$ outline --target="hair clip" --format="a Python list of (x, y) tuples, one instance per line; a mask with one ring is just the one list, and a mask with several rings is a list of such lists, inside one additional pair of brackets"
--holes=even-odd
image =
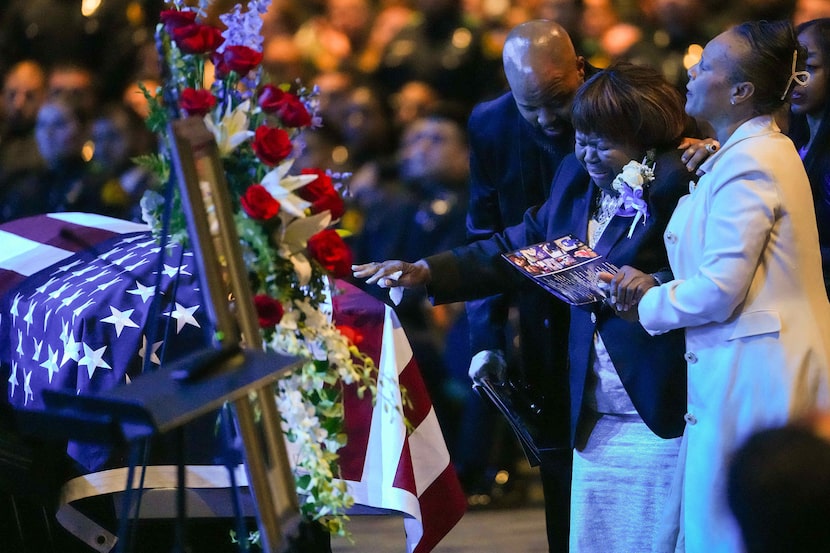
[(794, 49), (791, 74), (788, 80), (783, 93), (780, 99), (782, 101), (786, 99), (790, 86), (794, 82), (801, 86), (805, 86), (809, 83), (810, 75), (808, 71), (796, 71), (798, 51)]

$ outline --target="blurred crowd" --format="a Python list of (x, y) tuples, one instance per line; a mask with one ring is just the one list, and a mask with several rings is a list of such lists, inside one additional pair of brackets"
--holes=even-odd
[[(789, 19), (796, 23), (830, 15), (829, 0), (276, 0), (264, 16), (264, 66), (273, 81), (318, 85), (323, 127), (305, 132), (305, 148), (296, 166), (352, 173), (350, 205), (340, 224), (351, 232), (355, 263), (384, 259), (418, 259), (465, 242), (469, 176), (467, 118), (474, 105), (502, 94), (506, 89), (501, 54), (504, 37), (516, 24), (539, 18), (556, 20), (568, 30), (578, 52), (599, 69), (618, 59), (655, 66), (676, 86), (685, 89), (688, 68), (696, 63), (706, 42), (731, 24), (752, 19)], [(131, 158), (156, 151), (156, 138), (145, 129), (146, 104), (140, 86), (154, 91), (162, 79), (153, 32), (165, 3), (155, 0), (0, 0), (0, 223), (40, 212), (87, 211), (140, 221), (139, 199), (154, 177), (131, 162)], [(469, 493), (488, 492), (495, 471), (516, 456), (515, 446), (494, 446), (482, 453), (471, 442), (464, 415), (474, 412), (467, 371), (470, 357), (463, 305), (433, 307), (420, 295), (408, 291), (397, 309), (412, 342), (454, 459)], [(233, 7), (233, 0), (219, 0), (210, 6), (210, 19)]]

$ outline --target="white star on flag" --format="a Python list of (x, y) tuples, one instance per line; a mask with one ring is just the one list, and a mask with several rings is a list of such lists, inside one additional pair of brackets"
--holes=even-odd
[(43, 325), (44, 333), (46, 332), (47, 326), (52, 313), (52, 308), (48, 309), (46, 313), (45, 313)]
[(92, 299), (89, 299), (82, 305), (73, 310), (73, 320), (79, 316), (82, 312), (95, 303)]
[(22, 357), (24, 352), (23, 351), (23, 339), (22, 330), (18, 329), (18, 345), (16, 351), (17, 354)]
[(11, 307), (10, 312), (13, 318), (13, 323), (16, 323), (16, 317), (19, 316), (18, 308), (19, 302), (22, 298), (22, 294), (16, 294)]
[(75, 277), (81, 276), (93, 270), (97, 269), (96, 265), (92, 264), (91, 264), (86, 267), (82, 269), (75, 271), (74, 270), (71, 274)]
[(69, 359), (78, 362), (80, 358), (81, 343), (75, 341), (74, 336), (70, 331), (64, 343), (64, 351), (60, 366), (63, 367)]
[(111, 250), (107, 252), (103, 253), (98, 256), (98, 258), (105, 261), (110, 257), (123, 250), (120, 246), (116, 246)]
[(46, 368), (49, 372), (49, 383), (51, 384), (54, 374), (60, 370), (57, 363), (58, 355), (58, 351), (51, 348), (51, 344), (48, 347), (49, 354), (48, 357), (40, 366)]
[(116, 277), (109, 281), (105, 283), (99, 284), (97, 287), (98, 290), (103, 291), (105, 290), (114, 284), (121, 281), (121, 277), (117, 276)]
[(123, 256), (123, 257), (113, 260), (112, 263), (121, 266), (125, 263), (124, 262), (136, 256), (136, 252), (128, 252), (128, 253)]
[(43, 340), (38, 341), (36, 337), (32, 337), (34, 344), (34, 353), (32, 357), (32, 361), (38, 362), (40, 357), (43, 343)]
[(192, 274), (186, 271), (187, 265), (183, 265), (179, 267), (169, 266), (171, 265), (164, 264), (163, 274), (171, 278), (175, 277), (177, 273), (185, 275), (189, 275)]
[(36, 289), (37, 292), (41, 293), (45, 293), (46, 289), (52, 284), (57, 281), (57, 278), (53, 277), (41, 286), (37, 288)]
[(61, 300), (61, 307), (68, 306), (76, 299), (82, 294), (81, 290), (77, 290), (73, 295), (68, 297)]
[[(157, 351), (163, 343), (163, 341), (159, 341), (154, 343), (153, 344), (150, 354), (150, 361), (156, 365), (160, 365), (160, 359), (157, 354)], [(145, 360), (147, 341), (146, 335), (142, 337), (142, 345), (138, 353), (141, 358)]]
[(125, 327), (138, 328), (140, 327), (129, 318), (134, 311), (133, 309), (122, 311), (110, 305), (111, 315), (105, 318), (101, 319), (101, 322), (109, 323), (115, 326), (117, 338), (118, 338)]
[[(145, 238), (146, 234), (141, 233), (143, 234), (136, 234), (136, 235), (124, 238), (120, 241), (123, 243), (130, 243), (135, 242), (144, 238)], [(154, 244), (154, 241), (149, 242)]]
[(24, 406), (28, 404), (29, 399), (33, 399), (33, 393), (31, 387), (31, 378), (33, 370), (28, 372), (28, 374), (24, 369)]
[(27, 323), (27, 335), (30, 331), (30, 327), (33, 322), (33, 315), (37, 302), (33, 302), (29, 305), (29, 309), (23, 320)]
[(17, 376), (18, 365), (16, 361), (11, 361), (11, 374), (7, 382), (11, 385), (11, 392), (10, 396), (15, 396), (16, 388), (19, 384)]
[(199, 328), (201, 328), (198, 322), (193, 316), (193, 314), (199, 307), (199, 305), (187, 308), (176, 302), (176, 306), (174, 310), (167, 315), (177, 320), (177, 334), (181, 332), (182, 328), (187, 324), (190, 324)]
[(82, 262), (81, 260), (76, 260), (76, 261), (60, 267), (54, 272), (53, 271), (52, 275), (56, 275), (60, 272), (65, 272), (74, 267), (83, 263)]
[(111, 370), (112, 368), (107, 362), (103, 360), (103, 356), (108, 346), (103, 346), (95, 351), (85, 343), (82, 343), (84, 355), (78, 362), (79, 367), (86, 366), (87, 368), (89, 379), (91, 380), (96, 369), (100, 367)]
[(61, 287), (54, 291), (49, 293), (49, 297), (55, 299), (56, 299), (70, 286), (68, 283), (64, 283)]
[(140, 282), (136, 280), (136, 288), (127, 291), (127, 293), (140, 296), (142, 300), (142, 303), (146, 303), (149, 298), (155, 294), (155, 286), (145, 286)]
[(103, 270), (103, 271), (85, 279), (86, 280), (84, 281), (89, 283), (104, 277), (108, 275), (112, 272), (108, 270)]
[(131, 265), (123, 267), (125, 268), (127, 272), (132, 272), (142, 265), (149, 263), (149, 259), (144, 258), (137, 262)]

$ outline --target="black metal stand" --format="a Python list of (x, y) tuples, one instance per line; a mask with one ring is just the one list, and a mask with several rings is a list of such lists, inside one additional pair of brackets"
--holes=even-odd
[[(129, 550), (129, 514), (133, 512), (133, 484), (136, 465), (144, 441), (157, 434), (170, 432), (181, 433), (183, 425), (230, 402), (246, 399), (249, 392), (262, 389), (299, 364), (297, 359), (272, 353), (241, 350), (234, 352), (216, 352), (212, 350), (191, 355), (155, 372), (142, 375), (129, 384), (95, 396), (51, 391), (43, 392), (47, 409), (42, 411), (20, 410), (16, 414), (20, 429), (42, 439), (73, 440), (104, 445), (129, 446), (132, 453), (125, 490), (123, 517), (119, 524), (118, 552), (125, 553)], [(183, 553), (187, 548), (184, 451), (180, 448), (178, 456), (176, 551)], [(282, 525), (292, 530), (289, 535), (299, 532), (299, 512), (295, 518), (281, 521)], [(179, 435), (178, 446), (183, 449), (183, 441)], [(239, 541), (246, 541), (243, 534)]]

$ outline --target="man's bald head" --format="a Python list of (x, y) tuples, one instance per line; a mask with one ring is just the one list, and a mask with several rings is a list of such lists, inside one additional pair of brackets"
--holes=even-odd
[(568, 130), (570, 102), (576, 90), (584, 80), (584, 59), (576, 54), (573, 44), (566, 30), (554, 21), (546, 20), (532, 20), (514, 27), (507, 36), (503, 50), (503, 61), (505, 74), (518, 107), (524, 118), (551, 136), (557, 136)]

